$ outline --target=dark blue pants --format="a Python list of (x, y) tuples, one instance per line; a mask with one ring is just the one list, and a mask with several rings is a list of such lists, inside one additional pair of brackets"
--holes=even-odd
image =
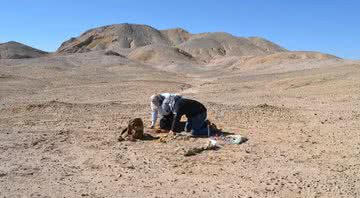
[(190, 132), (195, 136), (207, 136), (208, 134), (208, 129), (206, 121), (207, 119), (207, 113), (205, 112), (202, 113), (188, 119), (185, 126), (185, 131)]

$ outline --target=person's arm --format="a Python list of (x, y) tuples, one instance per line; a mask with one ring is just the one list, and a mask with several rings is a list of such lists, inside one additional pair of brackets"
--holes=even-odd
[(176, 132), (176, 129), (180, 128), (178, 126), (180, 122), (182, 115), (184, 115), (184, 103), (181, 101), (180, 101), (174, 105), (173, 110), (174, 111), (172, 111), (174, 115), (172, 124), (171, 129), (170, 133), (171, 132)]
[(179, 127), (176, 126), (178, 126), (182, 115), (178, 114), (180, 113), (175, 113), (173, 119), (172, 125), (171, 127), (171, 131), (169, 131), (173, 133), (177, 132), (174, 130)]
[(181, 116), (185, 114), (184, 109), (184, 101), (181, 99), (177, 99), (179, 100), (172, 102), (174, 103), (169, 104), (170, 109), (173, 114), (173, 119), (170, 132), (173, 133), (177, 132), (175, 130), (179, 128), (178, 125), (180, 124)]
[(157, 109), (153, 109), (155, 110), (152, 110), (152, 115), (151, 128), (155, 128), (153, 127), (155, 126), (158, 114), (158, 110)]

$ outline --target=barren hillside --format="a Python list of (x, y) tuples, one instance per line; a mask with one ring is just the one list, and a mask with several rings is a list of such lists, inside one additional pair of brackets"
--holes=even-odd
[(11, 41), (10, 42), (2, 43), (0, 45), (0, 59), (17, 59), (30, 58), (34, 58), (44, 56), (48, 53), (31, 47), (17, 42)]
[[(287, 50), (261, 38), (243, 38), (224, 33), (193, 34), (181, 29), (157, 30), (149, 26), (122, 24), (92, 29), (75, 38), (63, 43), (57, 52), (49, 56), (27, 59), (0, 59), (0, 197), (325, 197), (360, 197), (360, 63), (317, 52), (296, 52)], [(149, 132), (151, 116), (149, 98), (153, 93), (173, 92), (202, 102), (208, 110), (208, 118), (226, 132), (247, 137), (248, 141), (242, 144), (221, 144), (218, 150), (207, 150), (192, 156), (184, 155), (189, 149), (202, 147), (209, 142), (208, 138), (201, 138), (150, 133), (163, 138), (134, 141), (118, 141), (121, 132), (126, 126), (129, 119), (139, 117), (144, 121), (145, 130)]]
[[(303, 60), (308, 57), (321, 59), (328, 58), (333, 58), (317, 52), (290, 52), (291, 55), (286, 55), (286, 53), (280, 54), (288, 51), (280, 46), (265, 39), (258, 37), (238, 37), (227, 33), (219, 32), (210, 33), (192, 34), (183, 29), (179, 28), (164, 30), (158, 30), (150, 26), (125, 23), (100, 27), (89, 30), (77, 37), (64, 42), (57, 51), (58, 54), (75, 53), (82, 53), (92, 51), (112, 51), (123, 56), (127, 57), (133, 61), (137, 61), (141, 63), (165, 65), (188, 64), (194, 64), (211, 65), (214, 63), (229, 63), (228, 59), (235, 60), (229, 62), (243, 62), (251, 59), (254, 64), (259, 63), (286, 59), (297, 59), (301, 56)], [(275, 59), (271, 55), (277, 56)]]

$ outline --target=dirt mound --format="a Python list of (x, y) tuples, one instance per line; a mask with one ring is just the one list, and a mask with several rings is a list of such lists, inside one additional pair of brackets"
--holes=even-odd
[(124, 23), (120, 24), (105, 26), (88, 30), (76, 38), (73, 38), (63, 43), (57, 51), (58, 54), (67, 53), (80, 53), (94, 51), (104, 51), (106, 55), (119, 56), (148, 64), (167, 65), (181, 65), (195, 63), (198, 65), (210, 65), (233, 66), (271, 64), (285, 63), (306, 60), (319, 60), (336, 59), (337, 57), (316, 52), (305, 52), (289, 51), (274, 43), (259, 37), (239, 37), (223, 32), (192, 34), (183, 29), (179, 28), (163, 30), (158, 30), (150, 26)]
[(39, 57), (44, 56), (48, 53), (31, 47), (17, 42), (11, 41), (9, 42), (8, 42), (0, 44), (0, 59), (16, 59), (31, 58), (35, 58)]
[(278, 45), (263, 38), (257, 37), (249, 37), (248, 39), (255, 45), (264, 50), (271, 53), (284, 51), (288, 51), (286, 49)]
[(242, 37), (236, 37), (232, 35), (227, 33), (220, 33), (209, 33), (199, 34), (191, 36), (187, 42), (183, 43), (178, 47), (198, 58), (205, 61), (211, 59), (220, 58), (226, 56), (254, 56), (265, 55), (286, 50), (277, 45), (265, 40), (258, 39), (250, 39)]
[(188, 53), (178, 48), (164, 45), (149, 45), (139, 48), (138, 48), (131, 52), (128, 57), (133, 60), (139, 61), (145, 63), (167, 64), (178, 63), (186, 63), (195, 61), (191, 54)]
[(93, 29), (88, 30), (77, 38), (73, 38), (63, 43), (57, 51), (59, 53), (70, 53), (83, 52), (108, 49), (127, 48), (131, 49), (151, 44), (169, 44), (169, 41), (162, 35), (160, 31), (153, 28), (149, 26), (143, 25), (130, 24), (124, 23), (126, 24), (120, 24), (105, 26)]
[(188, 41), (191, 35), (191, 34), (185, 30), (180, 28), (176, 28), (174, 29), (162, 30), (161, 33), (174, 45), (178, 45), (182, 43)]
[[(142, 47), (152, 45), (161, 46), (176, 47), (182, 50), (183, 52), (207, 63), (212, 59), (228, 56), (252, 56), (265, 55), (273, 53), (286, 51), (285, 49), (271, 42), (261, 38), (255, 37), (247, 38), (241, 37), (237, 37), (227, 33), (212, 33), (192, 34), (183, 29), (179, 28), (163, 30), (158, 30), (152, 27), (146, 25), (126, 24), (120, 24), (105, 26), (88, 30), (77, 38), (73, 38), (63, 43), (57, 51), (57, 53), (81, 53), (91, 51), (108, 50), (112, 50), (121, 54), (127, 54)], [(170, 50), (169, 57), (163, 57), (167, 60), (173, 59), (173, 50)], [(149, 48), (153, 50), (153, 46), (148, 48), (143, 48), (139, 51), (145, 50), (148, 52)], [(160, 54), (166, 55), (164, 52)]]
[(294, 51), (290, 52), (281, 52), (268, 55), (255, 57), (251, 57), (245, 60), (245, 63), (249, 65), (263, 64), (272, 63), (277, 63), (286, 61), (303, 60), (308, 60), (312, 59), (317, 60), (336, 59), (340, 59), (337, 57), (332, 55), (320, 53), (321, 52), (313, 52), (297, 51)]

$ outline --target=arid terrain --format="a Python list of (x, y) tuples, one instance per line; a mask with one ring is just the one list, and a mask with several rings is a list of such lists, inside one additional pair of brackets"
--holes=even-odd
[[(262, 38), (254, 37), (238, 37), (225, 33), (192, 34), (182, 29), (159, 30), (143, 25), (119, 24), (92, 29), (63, 43), (55, 53), (39, 52), (35, 49), (15, 46), (0, 45), (0, 91), (0, 197), (360, 197), (360, 62), (336, 57), (318, 52), (304, 52), (290, 51)], [(161, 142), (157, 140), (127, 141), (119, 142), (118, 137), (130, 118), (141, 117), (147, 129), (150, 125), (150, 95), (162, 92), (175, 92), (200, 101), (206, 105), (209, 119), (225, 131), (246, 136), (248, 141), (239, 145), (227, 145), (215, 151), (206, 151), (193, 156), (184, 157), (184, 151), (189, 148), (206, 144), (208, 138), (179, 138)]]

